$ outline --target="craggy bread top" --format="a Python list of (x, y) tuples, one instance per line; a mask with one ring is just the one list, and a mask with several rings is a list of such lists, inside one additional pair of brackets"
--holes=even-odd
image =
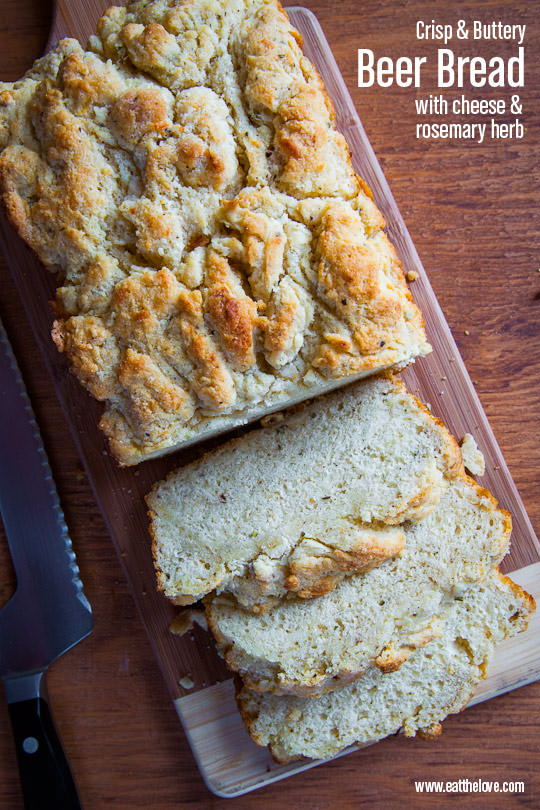
[(299, 36), (274, 0), (156, 0), (107, 10), (85, 52), (75, 40), (64, 40), (18, 82), (0, 85), (0, 190), (11, 221), (47, 267), (60, 273), (53, 338), (84, 386), (106, 404), (101, 423), (117, 461), (129, 465), (244, 422), (377, 369), (404, 365), (429, 350), (419, 312), (412, 300), (396, 255), (384, 232), (384, 221), (364, 183), (354, 173), (345, 141), (335, 128), (333, 107), (313, 66), (301, 53)]

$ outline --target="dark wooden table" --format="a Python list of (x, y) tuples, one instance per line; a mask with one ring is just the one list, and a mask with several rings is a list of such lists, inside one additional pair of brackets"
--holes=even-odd
[[(539, 446), (540, 376), (540, 287), (538, 146), (540, 130), (540, 16), (538, 3), (527, 0), (479, 0), (454, 3), (449, 0), (363, 0), (312, 0), (306, 3), (320, 20), (461, 351), (537, 533), (540, 528)], [(242, 798), (224, 801), (210, 796), (201, 780), (158, 669), (48, 377), (43, 368), (6, 265), (1, 259), (1, 313), (19, 358), (42, 430), (95, 618), (94, 634), (55, 664), (47, 677), (53, 712), (76, 778), (85, 810), (98, 810), (110, 806), (120, 810), (224, 807), (269, 809), (283, 807), (346, 810), (350, 808), (455, 807), (456, 797), (417, 795), (412, 781), (417, 779), (525, 781), (524, 795), (463, 795), (462, 806), (483, 808), (540, 807), (539, 740), (540, 682), (478, 706), (445, 722), (443, 736), (435, 741), (407, 740), (399, 737)], [(427, 69), (422, 88), (356, 88), (357, 48), (370, 47), (379, 56), (427, 55), (433, 61), (439, 43), (416, 41), (416, 20), (455, 24), (458, 19), (526, 24), (526, 82), (521, 94), (525, 135), (521, 140), (470, 142), (416, 140), (415, 96), (437, 91), (434, 72)], [(7, 80), (20, 76), (45, 47), (51, 12), (41, 0), (3, 0), (0, 39), (0, 76)], [(0, 809), (22, 809), (15, 758), (6, 708), (0, 701)], [(461, 43), (458, 54), (512, 57), (516, 46), (511, 42)], [(0, 542), (0, 605), (8, 598), (15, 584), (4, 542)], [(509, 92), (498, 90), (485, 95), (509, 98)]]

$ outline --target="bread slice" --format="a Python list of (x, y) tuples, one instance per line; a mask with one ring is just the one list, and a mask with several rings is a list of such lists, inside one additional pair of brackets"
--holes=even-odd
[(401, 730), (407, 735), (436, 736), (440, 731), (440, 723), (448, 715), (462, 710), (471, 698), (478, 682), (484, 678), (494, 648), (501, 640), (524, 630), (535, 607), (533, 599), (507, 578), (493, 571), (484, 583), (472, 585), (464, 596), (454, 598), (444, 611), (442, 634), (409, 658), (398, 671), (386, 675), (373, 666), (356, 682), (318, 698), (262, 695), (243, 687), (238, 691), (237, 700), (244, 722), (252, 738), (260, 745), (268, 745), (275, 758), (281, 763), (302, 757), (329, 758), (352, 744), (366, 746)]
[(363, 181), (355, 175), (344, 138), (336, 130), (334, 111), (317, 72), (301, 52), (300, 38), (276, 0), (204, 0), (135, 2), (106, 11), (87, 52), (74, 40), (64, 40), (19, 82), (0, 84), (0, 194), (11, 221), (48, 268), (61, 274), (53, 338), (82, 384), (106, 406), (100, 424), (120, 465), (131, 465), (229, 429), (382, 368), (400, 368), (429, 350), (420, 313), (412, 300), (396, 253), (384, 231), (385, 223)]
[(272, 427), (256, 430), (213, 451), (195, 463), (180, 469), (154, 488), (147, 499), (159, 587), (168, 598), (179, 604), (191, 603), (213, 590), (231, 592), (244, 607), (260, 613), (291, 593), (306, 599), (330, 591), (345, 575), (370, 568), (401, 553), (405, 540), (404, 521), (421, 519), (432, 510), (452, 479), (464, 475), (459, 448), (446, 429), (393, 376), (385, 375), (359, 383), (300, 408)]
[(440, 633), (440, 616), (455, 597), (466, 592), (470, 585), (486, 578), (493, 567), (499, 563), (508, 548), (511, 525), (510, 516), (497, 508), (495, 499), (471, 480), (462, 477), (453, 479), (434, 510), (419, 522), (405, 524), (406, 541), (401, 555), (364, 574), (359, 574), (343, 580), (332, 592), (311, 601), (290, 600), (281, 604), (265, 615), (257, 616), (242, 610), (228, 594), (207, 599), (208, 622), (229, 667), (241, 675), (246, 685), (257, 691), (270, 691), (278, 694), (317, 695), (356, 679), (373, 664), (386, 673), (398, 668), (414, 650), (425, 645)]

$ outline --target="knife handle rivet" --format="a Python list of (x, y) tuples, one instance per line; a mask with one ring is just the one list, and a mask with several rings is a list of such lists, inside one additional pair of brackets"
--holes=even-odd
[(29, 754), (33, 754), (38, 750), (39, 746), (39, 742), (35, 737), (29, 736), (23, 740), (22, 747), (25, 753)]

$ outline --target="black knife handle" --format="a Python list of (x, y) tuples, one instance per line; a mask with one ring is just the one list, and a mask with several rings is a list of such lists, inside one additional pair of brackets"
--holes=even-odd
[(21, 782), (26, 810), (82, 810), (71, 772), (53, 723), (50, 711), (46, 700), (40, 696), (8, 704), (16, 747)]

